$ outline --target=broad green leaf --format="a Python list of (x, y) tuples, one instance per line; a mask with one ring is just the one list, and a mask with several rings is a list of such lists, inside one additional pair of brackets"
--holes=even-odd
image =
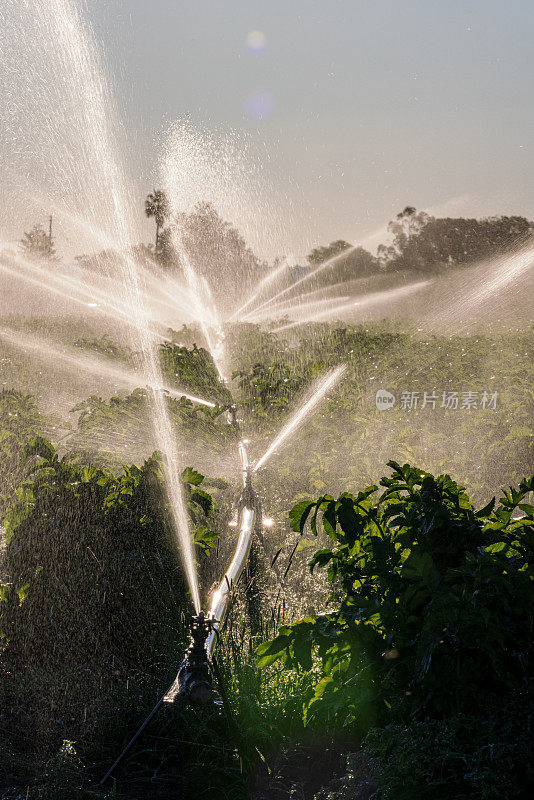
[(199, 486), (204, 480), (204, 476), (200, 473), (190, 467), (186, 467), (183, 471), (181, 475), (181, 479), (183, 483), (188, 484), (195, 486)]
[(289, 512), (290, 526), (293, 531), (302, 533), (309, 515), (315, 504), (307, 500), (303, 500), (296, 504)]

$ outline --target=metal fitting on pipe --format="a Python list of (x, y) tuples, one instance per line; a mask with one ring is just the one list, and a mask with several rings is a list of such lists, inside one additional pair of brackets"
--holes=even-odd
[(217, 588), (211, 595), (208, 615), (201, 613), (192, 619), (191, 642), (174, 682), (164, 697), (164, 702), (171, 703), (176, 701), (206, 704), (215, 700), (215, 694), (211, 682), (210, 657), (216, 638), (216, 633), (223, 623), (228, 612), (233, 588), (238, 582), (245, 567), (250, 551), (256, 521), (261, 519), (260, 501), (252, 485), (252, 474), (250, 469), (246, 469), (243, 490), (238, 502), (240, 525), (239, 535), (232, 560)]
[(238, 434), (240, 433), (240, 428), (239, 424), (237, 420), (237, 408), (235, 404), (233, 404), (228, 408), (227, 419), (229, 424), (235, 429)]
[(173, 684), (163, 698), (164, 702), (170, 703), (175, 701), (203, 706), (215, 701), (216, 694), (212, 684), (212, 679), (206, 647), (207, 640), (213, 629), (214, 621), (200, 612), (197, 616), (193, 617), (191, 623), (191, 638), (189, 647)]

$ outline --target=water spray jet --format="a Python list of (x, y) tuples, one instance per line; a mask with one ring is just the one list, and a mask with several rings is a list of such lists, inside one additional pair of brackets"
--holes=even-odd
[(220, 703), (213, 685), (214, 659), (212, 651), (219, 631), (225, 619), (232, 600), (234, 588), (237, 584), (245, 567), (251, 547), (253, 533), (258, 530), (257, 520), (261, 526), (261, 507), (259, 499), (252, 485), (252, 471), (247, 468), (244, 488), (238, 502), (241, 523), (240, 532), (233, 558), (218, 587), (211, 595), (210, 607), (207, 614), (199, 610), (191, 619), (191, 636), (189, 645), (174, 681), (166, 692), (159, 700), (99, 783), (104, 784), (109, 778), (163, 704), (186, 704), (197, 707), (208, 707)]
[(195, 396), (162, 382), (155, 384), (151, 384), (151, 377), (118, 366), (110, 360), (70, 348), (65, 347), (61, 349), (45, 339), (27, 334), (7, 328), (0, 328), (0, 339), (15, 347), (32, 351), (40, 358), (62, 363), (66, 368), (81, 371), (117, 382), (131, 389), (135, 389), (142, 385), (147, 385), (155, 392), (164, 393), (176, 400), (184, 397), (194, 403), (215, 409), (215, 403)]
[(431, 282), (430, 280), (418, 282), (395, 288), (353, 298), (349, 303), (344, 304), (315, 313), (309, 315), (302, 319), (288, 323), (274, 329), (272, 333), (276, 333), (311, 322), (319, 321), (339, 314), (343, 314), (361, 310), (385, 303), (392, 303), (421, 290), (429, 286)]
[(223, 624), (232, 601), (234, 591), (246, 565), (251, 548), (253, 535), (261, 521), (261, 507), (259, 499), (252, 485), (252, 474), (249, 468), (243, 491), (238, 502), (238, 510), (240, 521), (240, 531), (233, 557), (217, 588), (211, 596), (207, 615), (201, 614), (194, 618), (193, 629), (196, 636), (195, 649), (191, 644), (185, 655), (174, 682), (162, 699), (165, 703), (184, 702), (196, 703), (195, 697), (190, 695), (192, 690), (210, 702), (205, 684), (210, 674), (209, 666), (217, 634)]
[(253, 469), (254, 474), (263, 467), (270, 457), (299, 426), (315, 407), (323, 398), (328, 391), (335, 386), (346, 370), (347, 366), (344, 364), (337, 367), (330, 372), (317, 383), (311, 396), (290, 418), (280, 433), (274, 440), (261, 458), (256, 463)]

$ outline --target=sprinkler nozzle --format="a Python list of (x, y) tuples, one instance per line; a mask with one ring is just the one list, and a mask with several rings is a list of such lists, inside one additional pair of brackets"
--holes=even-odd
[(229, 407), (228, 412), (230, 425), (239, 433), (239, 425), (237, 419), (237, 408), (235, 404), (233, 404)]
[(211, 674), (206, 648), (206, 639), (213, 629), (215, 620), (201, 613), (191, 618), (191, 637), (190, 644), (180, 668), (175, 683), (164, 699), (168, 702), (172, 702), (176, 699), (182, 702), (204, 706), (216, 701), (216, 693), (212, 685)]

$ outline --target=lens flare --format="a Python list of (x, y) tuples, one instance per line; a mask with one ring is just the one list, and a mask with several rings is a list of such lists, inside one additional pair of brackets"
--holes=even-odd
[(261, 91), (255, 91), (248, 96), (246, 103), (246, 109), (248, 116), (254, 119), (262, 120), (268, 118), (272, 113), (274, 109), (274, 100), (271, 94)]
[(247, 35), (246, 39), (246, 43), (249, 50), (256, 53), (262, 52), (265, 48), (266, 40), (265, 34), (261, 31), (256, 29), (250, 31)]

